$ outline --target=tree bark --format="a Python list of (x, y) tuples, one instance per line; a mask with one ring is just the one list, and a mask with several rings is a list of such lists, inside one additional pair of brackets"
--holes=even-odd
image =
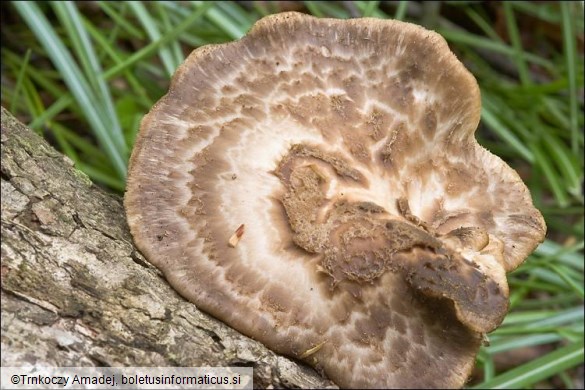
[(107, 193), (93, 184), (86, 175), (74, 168), (71, 160), (59, 153), (2, 108), (1, 117), (1, 289), (1, 319), (1, 366), (43, 365), (49, 366), (253, 366), (255, 387), (293, 387), (310, 388), (334, 386), (310, 368), (274, 353), (265, 347), (197, 309), (195, 305), (182, 298), (170, 287), (158, 270), (147, 262), (134, 246), (126, 222), (121, 198)]

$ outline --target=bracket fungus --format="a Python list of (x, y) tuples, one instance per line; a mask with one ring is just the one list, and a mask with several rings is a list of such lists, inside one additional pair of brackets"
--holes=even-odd
[(505, 273), (517, 268), (543, 238), (546, 228), (541, 214), (533, 207), (530, 194), (516, 172), (477, 143), (473, 135), (480, 119), (480, 93), (476, 82), (438, 34), (405, 22), (369, 19), (346, 20), (320, 19), (296, 13), (283, 13), (263, 18), (238, 42), (197, 48), (175, 73), (170, 89), (144, 119), (131, 159), (125, 206), (134, 240), (147, 259), (162, 270), (171, 285), (200, 308), (279, 353), (306, 361), (342, 387), (461, 387), (469, 376), (483, 336), (500, 325), (507, 311), (509, 292)]

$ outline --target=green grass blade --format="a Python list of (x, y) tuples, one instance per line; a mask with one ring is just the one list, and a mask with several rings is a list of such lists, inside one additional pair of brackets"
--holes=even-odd
[[(443, 27), (441, 27), (436, 30), (449, 41), (455, 43), (469, 45), (476, 48), (482, 48), (506, 55), (513, 56), (517, 54), (514, 49), (500, 42), (494, 42), (493, 40), (469, 33), (465, 31), (460, 31)], [(525, 60), (544, 67), (551, 72), (556, 72), (556, 67), (552, 62), (539, 56), (529, 53), (520, 53), (519, 55), (525, 59)]]
[(118, 147), (109, 133), (101, 115), (96, 109), (97, 103), (95, 97), (70, 54), (36, 4), (32, 2), (13, 2), (14, 6), (44, 47), (48, 55), (60, 73), (85, 114), (97, 137), (110, 157), (118, 175), (122, 178), (126, 178), (126, 156)]
[(548, 318), (555, 314), (555, 311), (545, 310), (536, 310), (534, 311), (529, 311), (515, 312), (508, 314), (504, 320), (503, 325), (512, 325), (526, 323), (530, 323)]
[(61, 18), (63, 22), (68, 21), (71, 25), (69, 34), (75, 44), (76, 50), (84, 68), (86, 78), (90, 83), (95, 94), (97, 104), (96, 108), (100, 111), (109, 133), (120, 151), (126, 155), (129, 152), (123, 136), (122, 130), (117, 118), (111, 94), (108, 86), (103, 78), (103, 72), (86, 29), (76, 6), (71, 2), (52, 2), (53, 8), (57, 10), (63, 17)]
[(312, 15), (319, 17), (324, 17), (326, 16), (321, 10), (316, 3), (317, 2), (311, 1), (304, 1), (304, 5), (305, 5)]
[(227, 15), (239, 26), (247, 31), (251, 27), (255, 20), (253, 16), (244, 11), (240, 5), (236, 2), (226, 1), (220, 1), (216, 3), (217, 7), (223, 11)]
[(570, 120), (567, 120), (566, 116), (561, 110), (559, 102), (552, 98), (548, 97), (543, 99), (544, 104), (547, 112), (553, 120), (556, 120), (559, 127), (564, 129), (570, 128)]
[(28, 127), (34, 130), (39, 130), (46, 122), (50, 121), (57, 115), (70, 106), (73, 102), (73, 101), (70, 95), (64, 95), (56, 101), (46, 110), (38, 116), (30, 123), (29, 123)]
[[(144, 40), (144, 34), (139, 29), (134, 27), (131, 23), (128, 22), (128, 18), (124, 17), (119, 11), (114, 8), (117, 3), (105, 1), (99, 1), (98, 3), (101, 9), (115, 22), (116, 26), (119, 26), (132, 37), (140, 40)], [(126, 6), (127, 2), (122, 2), (121, 3)]]
[(485, 20), (480, 14), (471, 7), (466, 7), (465, 11), (469, 18), (474, 21), (477, 26), (491, 39), (497, 42), (502, 42), (501, 38), (490, 24), (489, 22)]
[(521, 41), (517, 23), (516, 22), (512, 2), (502, 2), (508, 32), (512, 45), (514, 53), (513, 57), (517, 67), (522, 84), (526, 86), (532, 83), (525, 60), (524, 52)]
[[(157, 41), (161, 39), (161, 35), (155, 20), (151, 16), (143, 3), (133, 1), (128, 3), (135, 14), (151, 40), (153, 42)], [(170, 50), (166, 47), (159, 47), (158, 49), (160, 58), (166, 71), (168, 77), (172, 76), (172, 75), (179, 64), (176, 64), (173, 60)]]
[(498, 338), (490, 337), (491, 345), (485, 348), (486, 352), (490, 354), (495, 354), (521, 348), (545, 344), (555, 342), (562, 340), (561, 336), (555, 333), (544, 333), (540, 334), (535, 334), (523, 335), (516, 337), (506, 337)]
[(64, 28), (68, 41), (63, 40), (63, 43), (70, 42), (74, 54), (79, 61), (81, 68), (90, 87), (93, 91), (97, 91), (98, 87), (98, 82), (92, 67), (89, 50), (86, 45), (88, 44), (87, 39), (82, 42), (84, 33), (83, 29), (75, 28), (79, 25), (75, 25), (73, 13), (71, 9), (73, 7), (71, 3), (52, 1), (50, 3), (61, 24)]
[[(226, 33), (231, 39), (239, 39), (244, 36), (248, 29), (246, 26), (240, 26), (220, 9), (216, 6), (218, 5), (212, 3), (213, 7), (209, 8), (208, 12), (206, 14), (207, 19), (208, 19), (220, 29)], [(193, 1), (192, 4), (198, 9), (204, 6), (206, 2), (198, 1)]]
[(482, 119), (488, 126), (520, 155), (527, 161), (532, 163), (535, 161), (535, 157), (532, 151), (526, 147), (524, 143), (519, 140), (495, 115), (496, 110), (492, 106), (486, 96), (484, 94), (483, 105), (481, 115)]
[(380, 1), (365, 1), (366, 4), (362, 11), (362, 16), (365, 17), (371, 17), (375, 15), (375, 11), (378, 9)]
[(25, 97), (26, 102), (29, 108), (29, 112), (35, 117), (41, 115), (45, 110), (45, 108), (39, 93), (36, 87), (30, 80), (31, 79), (25, 78), (23, 82)]
[(128, 68), (141, 61), (153, 54), (159, 47), (176, 38), (196, 21), (208, 12), (214, 4), (211, 2), (206, 2), (194, 11), (172, 30), (168, 32), (158, 40), (147, 45), (132, 55), (122, 62), (105, 72), (104, 76), (107, 80), (127, 70)]
[[(122, 64), (124, 60), (121, 56), (112, 46), (106, 37), (96, 28), (89, 22), (85, 21), (84, 25), (88, 32), (96, 42), (104, 51), (110, 60), (111, 59), (116, 65)], [(125, 69), (122, 76), (127, 79), (137, 100), (146, 108), (150, 108), (152, 104), (151, 100), (147, 95), (144, 87), (130, 69)]]
[[(50, 94), (53, 98), (57, 99), (67, 92), (56, 82), (51, 78), (48, 71), (41, 71), (31, 66), (26, 67), (26, 75), (43, 90)], [(2, 58), (4, 63), (17, 64), (19, 70), (23, 68), (20, 56), (7, 50), (2, 49)]]
[(582, 279), (579, 284), (577, 281), (579, 279), (574, 276), (576, 275), (570, 275), (570, 273), (565, 267), (557, 265), (550, 263), (552, 264), (548, 264), (548, 267), (559, 275), (563, 281), (565, 281), (568, 286), (573, 289), (576, 294), (583, 300), (585, 296)]
[[(100, 149), (87, 139), (79, 135), (74, 131), (64, 126), (57, 122), (54, 122), (49, 125), (51, 131), (55, 133), (59, 133), (68, 144), (75, 148), (81, 155), (85, 154), (86, 160), (91, 162), (95, 166), (105, 171), (108, 167), (108, 158)], [(74, 161), (81, 161), (80, 158), (75, 158), (71, 156)]]
[(76, 165), (79, 169), (88, 175), (91, 180), (97, 182), (102, 183), (106, 185), (115, 190), (122, 192), (125, 188), (125, 182), (114, 178), (108, 173), (100, 170), (88, 164), (81, 162), (77, 162)]
[(493, 358), (490, 354), (486, 353), (485, 349), (481, 348), (479, 352), (477, 357), (477, 361), (483, 366), (484, 372), (484, 380), (488, 380), (494, 377), (495, 373), (495, 364)]
[(565, 180), (565, 189), (567, 193), (579, 199), (582, 196), (581, 191), (581, 178), (582, 174), (579, 162), (577, 161), (571, 161), (571, 151), (559, 140), (550, 134), (553, 133), (549, 131), (547, 132), (543, 132), (544, 144), (550, 155), (560, 171), (562, 176)]
[(563, 39), (565, 59), (569, 81), (569, 100), (570, 116), (571, 144), (573, 153), (578, 153), (579, 147), (579, 131), (578, 118), (578, 90), (576, 62), (577, 55), (576, 52), (576, 44), (574, 30), (572, 21), (574, 17), (571, 13), (571, 9), (574, 5), (569, 2), (563, 1), (560, 3), (562, 18)]
[[(177, 68), (185, 59), (178, 41), (174, 40), (169, 42), (169, 50), (172, 56), (173, 65)], [(162, 6), (160, 2), (154, 2), (153, 4), (155, 7), (162, 23), (164, 27), (164, 31), (170, 31), (173, 29), (171, 20), (166, 8)]]
[(558, 174), (553, 168), (551, 159), (547, 158), (547, 156), (539, 145), (535, 145), (532, 149), (535, 159), (535, 163), (539, 166), (543, 173), (556, 200), (560, 207), (566, 207), (570, 203)]
[(581, 241), (573, 246), (568, 247), (562, 246), (548, 239), (547, 239), (536, 248), (535, 254), (551, 259), (553, 258), (560, 262), (571, 266), (581, 271), (585, 269), (582, 253), (577, 253), (583, 250), (585, 242)]
[(57, 142), (60, 148), (66, 156), (68, 156), (76, 165), (80, 160), (80, 159), (77, 153), (70, 143), (66, 139), (63, 135), (61, 129), (62, 127), (55, 123), (50, 129), (52, 134)]
[(554, 312), (547, 316), (540, 319), (524, 325), (525, 329), (533, 329), (539, 327), (555, 327), (559, 326), (573, 323), (582, 322), (584, 318), (583, 306), (579, 306), (568, 310)]
[(532, 3), (520, 1), (516, 1), (513, 7), (524, 13), (550, 23), (557, 24), (560, 22), (561, 18), (559, 12), (558, 2), (548, 2), (546, 3), (542, 2), (538, 7), (534, 7)]
[(10, 112), (15, 113), (16, 111), (16, 105), (18, 102), (19, 93), (23, 87), (23, 79), (29, 63), (31, 53), (31, 49), (27, 49), (26, 53), (19, 71), (18, 74), (17, 80), (12, 97), (12, 102), (10, 108)]
[(402, 0), (398, 2), (398, 4), (394, 18), (398, 20), (404, 20), (407, 12), (408, 6), (408, 1)]
[(472, 388), (508, 389), (521, 388), (525, 388), (530, 386), (565, 370), (576, 366), (584, 362), (584, 349), (583, 342), (581, 341), (566, 346), (507, 372), (475, 386)]

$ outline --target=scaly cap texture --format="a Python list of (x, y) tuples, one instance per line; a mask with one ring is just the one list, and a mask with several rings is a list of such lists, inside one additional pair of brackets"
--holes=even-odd
[(478, 83), (450, 51), (442, 36), (420, 27), (396, 21), (369, 19), (342, 20), (320, 19), (295, 13), (285, 13), (262, 18), (242, 40), (224, 45), (206, 46), (194, 51), (176, 73), (169, 91), (144, 119), (131, 160), (125, 204), (130, 227), (139, 250), (164, 273), (171, 285), (197, 306), (280, 353), (301, 359), (321, 370), (341, 387), (462, 387), (472, 367), (483, 335), (499, 325), (507, 311), (509, 294), (505, 273), (517, 267), (544, 237), (546, 226), (517, 173), (478, 144), (473, 136), (481, 115)]

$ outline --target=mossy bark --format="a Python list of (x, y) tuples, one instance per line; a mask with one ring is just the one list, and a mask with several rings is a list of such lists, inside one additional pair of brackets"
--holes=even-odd
[(106, 193), (93, 184), (86, 175), (75, 169), (71, 161), (59, 153), (2, 108), (1, 117), (1, 238), (2, 366), (17, 366), (34, 364), (53, 366), (253, 366), (255, 387), (323, 387), (332, 385), (311, 369), (276, 354), (197, 309), (195, 305), (183, 299), (168, 285), (160, 272), (146, 261), (133, 245), (126, 222), (121, 197)]

